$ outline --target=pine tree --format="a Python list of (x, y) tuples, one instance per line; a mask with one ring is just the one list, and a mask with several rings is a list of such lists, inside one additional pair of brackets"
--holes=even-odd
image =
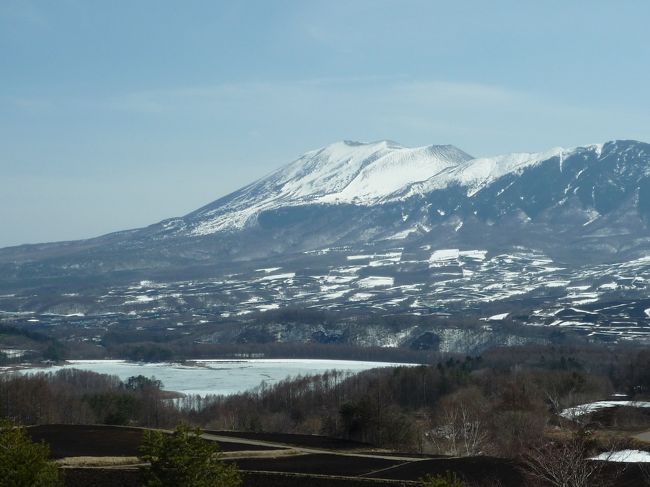
[(43, 443), (33, 443), (23, 427), (17, 426), (8, 420), (0, 420), (0, 487), (54, 487), (63, 486), (63, 484), (59, 470), (56, 464), (49, 460), (49, 447)]
[(220, 449), (216, 443), (202, 439), (200, 429), (193, 430), (184, 425), (179, 425), (174, 432), (170, 434), (155, 430), (149, 430), (145, 432), (140, 449), (141, 459), (150, 465), (143, 470), (145, 485), (149, 487), (174, 487), (178, 486), (191, 487), (237, 487), (241, 485), (241, 480), (236, 466), (226, 464), (222, 461)]

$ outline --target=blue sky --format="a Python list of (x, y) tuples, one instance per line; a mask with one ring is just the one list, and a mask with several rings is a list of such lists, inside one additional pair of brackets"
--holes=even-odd
[(373, 0), (274, 1), (4, 0), (0, 1), (0, 246), (89, 237), (117, 230), (147, 225), (168, 217), (182, 215), (276, 169), (306, 151), (342, 139), (368, 141), (388, 138), (410, 146), (451, 143), (478, 157), (516, 151), (536, 151), (555, 146), (573, 146), (621, 138), (650, 141), (650, 43), (647, 36), (648, 1), (395, 1)]

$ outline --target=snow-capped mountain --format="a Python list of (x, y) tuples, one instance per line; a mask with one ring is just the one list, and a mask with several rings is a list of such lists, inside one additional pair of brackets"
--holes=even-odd
[(451, 145), (406, 148), (389, 141), (370, 143), (343, 141), (307, 153), (273, 174), (203, 208), (190, 215), (191, 224), (190, 231), (192, 235), (204, 235), (226, 230), (242, 229), (254, 223), (255, 217), (265, 210), (290, 206), (313, 204), (349, 204), (369, 206), (391, 201), (414, 184), (422, 183), (449, 169), (458, 167), (462, 163), (472, 160), (471, 156)]
[(233, 262), (300, 254), (334, 246), (357, 246), (361, 245), (446, 248), (485, 248), (496, 251), (522, 247), (546, 252), (566, 261), (604, 261), (643, 256), (650, 248), (650, 145), (634, 141), (618, 141), (569, 149), (556, 148), (540, 153), (519, 153), (476, 159), (456, 147), (441, 144), (410, 149), (389, 141), (362, 143), (346, 141), (308, 152), (272, 174), (183, 217), (166, 220), (143, 229), (117, 233), (86, 241), (11, 248), (0, 251), (0, 265), (5, 276), (86, 274), (172, 268), (176, 272)]
[[(183, 231), (196, 235), (206, 235), (228, 230), (240, 230), (254, 224), (258, 215), (265, 211), (291, 206), (345, 204), (369, 206), (404, 200), (414, 196), (441, 190), (453, 185), (466, 187), (469, 197), (505, 175), (519, 173), (538, 163), (558, 157), (569, 157), (577, 151), (557, 148), (541, 153), (516, 153), (487, 158), (474, 158), (452, 145), (435, 145), (413, 148), (407, 148), (390, 141), (367, 143), (343, 141), (307, 153), (285, 167), (242, 189), (202, 208), (184, 218)], [(602, 151), (602, 145), (589, 147), (596, 151)]]
[[(367, 143), (343, 141), (307, 153), (285, 167), (258, 181), (210, 204), (181, 219), (166, 221), (166, 228), (172, 228), (179, 234), (202, 236), (227, 231), (236, 231), (255, 226), (258, 216), (264, 212), (285, 208), (312, 205), (339, 205), (344, 204), (369, 207), (401, 201), (457, 187), (464, 188), (465, 195), (469, 200), (503, 179), (520, 176), (538, 166), (551, 166), (563, 174), (573, 174), (573, 181), (567, 181), (568, 186), (576, 182), (583, 173), (608, 168), (598, 162), (613, 158), (611, 153), (617, 146), (615, 142), (607, 144), (607, 152), (603, 155), (604, 144), (568, 149), (556, 148), (540, 153), (515, 153), (486, 158), (474, 158), (456, 147), (448, 145), (407, 148), (390, 141)], [(578, 162), (575, 158), (585, 160), (590, 159), (592, 163), (580, 168), (580, 174), (572, 172)], [(648, 168), (621, 167), (619, 173), (636, 171), (643, 176)], [(643, 148), (637, 147), (636, 157), (642, 159), (646, 156)]]
[[(92, 334), (119, 324), (138, 336), (153, 325), (184, 338), (193, 324), (200, 341), (223, 343), (298, 341), (434, 348), (467, 352), (488, 346), (527, 342), (531, 329), (541, 331), (532, 340), (553, 340), (557, 329), (597, 339), (650, 342), (650, 171), (650, 145), (633, 141), (616, 141), (583, 147), (475, 158), (452, 146), (404, 147), (389, 141), (371, 143), (341, 142), (307, 153), (272, 174), (183, 217), (171, 219), (143, 228), (86, 240), (0, 249), (0, 318), (31, 326), (35, 323), (69, 325), (74, 334), (81, 328)], [(341, 313), (339, 321), (330, 323), (282, 316), (283, 309)], [(376, 324), (372, 316), (407, 316), (398, 329), (393, 322)], [(503, 322), (525, 327), (519, 330), (492, 325)], [(434, 316), (443, 316), (451, 328), (440, 327)], [(207, 322), (215, 326), (208, 334), (198, 333)], [(278, 311), (277, 321), (258, 319)], [(365, 319), (352, 327), (349, 315)]]
[[(471, 244), (476, 238), (491, 237), (496, 246), (527, 244), (526, 236), (542, 245), (581, 240), (591, 253), (627, 251), (645, 241), (645, 222), (649, 215), (648, 195), (649, 154), (648, 145), (639, 142), (621, 141), (568, 149), (556, 148), (540, 153), (516, 153), (487, 158), (473, 158), (458, 148), (446, 145), (409, 148), (387, 141), (366, 144), (346, 141), (308, 152), (277, 172), (182, 218), (169, 220), (151, 229), (156, 238), (207, 237), (226, 239), (233, 234), (248, 234), (254, 239), (262, 239), (270, 253), (281, 253), (368, 241), (422, 238), (434, 244), (439, 241)], [(260, 252), (241, 242), (232, 254), (259, 256)], [(642, 239), (621, 243), (621, 236), (633, 234)], [(608, 242), (602, 240), (606, 233), (613, 238)]]

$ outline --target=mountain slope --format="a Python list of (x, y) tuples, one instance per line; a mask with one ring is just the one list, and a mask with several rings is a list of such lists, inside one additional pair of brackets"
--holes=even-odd
[[(258, 225), (260, 214), (287, 208), (315, 205), (349, 205), (365, 207), (381, 205), (443, 193), (450, 195), (458, 188), (464, 188), (454, 208), (439, 208), (438, 212), (450, 216), (469, 203), (477, 213), (494, 215), (494, 208), (504, 208), (504, 201), (509, 201), (510, 211), (517, 207), (525, 213), (536, 212), (540, 202), (564, 203), (576, 194), (587, 214), (606, 212), (620, 204), (618, 197), (645, 186), (648, 170), (646, 144), (625, 141), (568, 149), (557, 148), (541, 153), (516, 153), (487, 158), (473, 158), (453, 146), (432, 146), (409, 149), (387, 141), (373, 143), (341, 142), (307, 153), (292, 163), (267, 177), (180, 219), (168, 221), (167, 226), (176, 230), (175, 235), (203, 236), (226, 231), (238, 231)], [(542, 179), (537, 178), (518, 192), (519, 203), (508, 200), (516, 179), (528, 180), (527, 174), (544, 173)], [(491, 192), (489, 188), (498, 188), (497, 193)]]
[(242, 229), (247, 226), (256, 215), (268, 209), (307, 204), (335, 204), (344, 203), (369, 206), (389, 199), (391, 195), (409, 185), (427, 180), (436, 174), (472, 159), (469, 155), (452, 146), (432, 146), (410, 149), (388, 141), (366, 144), (344, 141), (305, 154), (294, 162), (265, 178), (207, 206), (189, 215), (185, 220), (191, 222), (190, 226), (192, 235), (205, 235), (224, 230)]
[(213, 269), (217, 266), (259, 259), (276, 259), (333, 246), (362, 246), (416, 248), (427, 246), (434, 248), (482, 248), (497, 252), (519, 247), (539, 250), (569, 263), (602, 262), (643, 256), (650, 247), (650, 145), (634, 141), (618, 141), (571, 149), (554, 149), (541, 153), (507, 155), (477, 159), (452, 146), (432, 146), (410, 149), (388, 141), (372, 143), (340, 142), (308, 153), (265, 178), (181, 218), (175, 218), (137, 230), (122, 232), (84, 241), (0, 249), (0, 272), (8, 279), (42, 278), (163, 270), (176, 275)]

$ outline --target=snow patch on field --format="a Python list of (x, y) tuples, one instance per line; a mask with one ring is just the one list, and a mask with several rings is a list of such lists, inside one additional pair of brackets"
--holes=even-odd
[(372, 288), (377, 287), (392, 287), (394, 283), (394, 278), (390, 277), (380, 276), (369, 276), (369, 277), (361, 279), (356, 283), (360, 287)]
[(633, 401), (614, 400), (610, 401), (599, 401), (583, 404), (565, 409), (560, 414), (560, 416), (569, 419), (575, 418), (583, 415), (588, 414), (604, 409), (616, 407), (650, 408), (650, 402), (642, 401)]
[(488, 250), (470, 250), (466, 251), (461, 251), (459, 256), (471, 259), (480, 261), (484, 261), (486, 259), (487, 251)]
[(359, 292), (361, 293), (356, 293), (348, 298), (350, 302), (351, 301), (364, 301), (369, 299), (374, 296), (372, 295), (374, 294), (367, 293), (363, 293)]
[(293, 273), (274, 274), (263, 277), (258, 280), (259, 281), (266, 281), (283, 280), (292, 279), (295, 277), (295, 273), (291, 272)]
[(546, 287), (553, 288), (558, 288), (565, 287), (571, 282), (569, 281), (556, 280), (552, 280), (550, 281), (546, 281), (542, 284)]
[(509, 313), (500, 313), (502, 314), (497, 314), (489, 317), (488, 316), (487, 321), (501, 321), (505, 319), (509, 316)]
[(267, 274), (269, 274), (276, 271), (281, 270), (281, 267), (272, 267), (268, 268), (264, 268), (256, 269), (255, 272), (263, 272)]
[(342, 289), (344, 290), (334, 291), (326, 294), (322, 294), (320, 298), (327, 300), (334, 300), (342, 297), (347, 293), (349, 292), (349, 289)]
[(487, 250), (468, 250), (462, 251), (458, 249), (440, 249), (433, 252), (429, 259), (430, 266), (437, 266), (444, 265), (450, 261), (462, 259), (470, 259), (476, 261), (482, 261), (486, 260)]
[(271, 310), (279, 309), (279, 304), (275, 303), (271, 304), (269, 304), (258, 306), (257, 309), (262, 312), (265, 312)]
[(135, 299), (123, 302), (125, 303), (123, 304), (137, 304), (148, 303), (156, 300), (161, 298), (161, 296), (153, 296), (142, 295), (138, 296), (135, 296)]
[(590, 458), (590, 460), (595, 460), (626, 463), (646, 463), (650, 462), (650, 452), (639, 450), (628, 450), (608, 452), (602, 453), (594, 457)]
[(614, 290), (618, 288), (618, 284), (615, 282), (611, 282), (609, 283), (603, 284), (599, 286), (599, 289), (608, 290)]
[(357, 279), (357, 277), (355, 276), (345, 276), (329, 275), (324, 278), (324, 282), (326, 283), (333, 284), (343, 284), (351, 282)]
[(439, 263), (448, 261), (458, 259), (460, 255), (459, 249), (441, 249), (433, 252), (429, 259), (429, 264)]

